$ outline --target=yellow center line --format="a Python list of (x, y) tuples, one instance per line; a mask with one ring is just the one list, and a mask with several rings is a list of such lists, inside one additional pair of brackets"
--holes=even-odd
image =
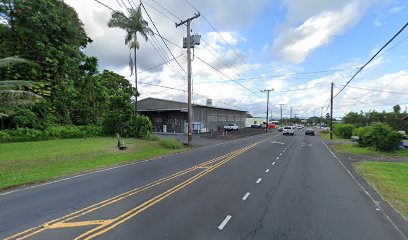
[[(244, 152), (260, 143), (265, 142), (271, 138), (263, 140), (226, 154), (173, 174), (149, 183), (144, 186), (133, 189), (129, 191), (105, 200), (59, 218), (50, 221), (36, 227), (31, 228), (4, 239), (8, 240), (13, 239), (25, 239), (48, 229), (52, 229), (68, 227), (74, 227), (83, 226), (80, 224), (91, 225), (100, 225), (96, 228), (92, 229), (87, 233), (96, 231), (97, 230), (103, 228), (124, 217), (125, 213), (114, 219), (77, 222), (66, 222), (79, 217), (122, 200), (136, 194), (149, 189), (160, 184), (162, 184), (176, 178), (200, 169), (206, 169), (206, 170), (197, 174), (183, 182), (187, 184), (182, 186), (182, 184), (176, 185), (182, 188), (175, 190), (174, 187), (168, 190), (170, 194), (163, 198), (160, 198), (161, 194), (131, 210), (136, 210), (136, 208), (142, 208), (143, 210), (148, 209), (142, 206), (148, 205), (149, 207), (159, 202), (155, 199), (161, 199), (159, 201), (190, 184), (191, 182), (195, 181), (197, 176), (200, 178), (205, 175)], [(149, 205), (150, 201), (154, 204)], [(217, 164), (210, 165), (214, 163)], [(171, 190), (175, 192), (170, 192)], [(80, 237), (84, 235), (83, 233)]]
[(104, 225), (99, 226), (86, 232), (75, 238), (75, 240), (86, 239), (91, 239), (103, 234), (111, 230), (122, 223), (132, 218), (140, 213), (156, 204), (187, 186), (193, 182), (204, 176), (221, 166), (250, 149), (267, 140), (264, 140), (259, 142), (255, 143), (241, 149), (235, 154), (220, 162), (210, 167), (205, 171), (199, 173), (181, 183), (166, 191), (156, 196), (123, 214), (114, 219), (110, 226)]
[(113, 220), (91, 220), (89, 221), (71, 222), (65, 223), (67, 222), (62, 222), (54, 224), (50, 226), (49, 225), (49, 229), (67, 228), (72, 227), (77, 227), (93, 225), (105, 225), (109, 224), (113, 222)]

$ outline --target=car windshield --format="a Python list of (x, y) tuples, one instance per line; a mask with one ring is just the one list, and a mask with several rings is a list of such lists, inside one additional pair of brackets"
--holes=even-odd
[(285, 126), (284, 129), (293, 129), (291, 127), (287, 126)]

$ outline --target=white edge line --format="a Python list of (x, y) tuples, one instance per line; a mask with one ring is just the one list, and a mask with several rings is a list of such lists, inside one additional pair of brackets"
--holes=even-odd
[(260, 183), (262, 180), (262, 178), (258, 178), (256, 182), (256, 183)]
[(360, 188), (372, 201), (377, 208), (380, 209), (383, 214), (391, 224), (401, 235), (405, 240), (408, 240), (407, 236), (402, 232), (399, 228), (385, 212), (379, 204), (366, 189), (366, 188), (359, 183), (355, 177), (345, 166), (335, 154), (327, 145), (323, 140), (322, 142), (323, 144), (329, 151), (338, 162), (346, 171), (356, 183)]
[[(157, 157), (149, 159), (133, 162), (121, 165), (105, 168), (98, 170), (69, 177), (67, 177), (52, 181), (34, 185), (26, 187), (16, 189), (0, 193), (0, 196), (3, 196), (19, 192), (49, 185), (56, 183), (65, 181), (85, 176), (102, 172), (133, 165), (151, 161), (159, 159), (166, 157), (172, 156), (185, 153), (192, 151), (213, 147), (221, 145), (251, 138), (256, 138), (267, 134), (262, 134), (260, 135), (256, 135), (243, 138), (212, 145), (199, 148), (171, 154)], [(273, 137), (279, 136), (279, 134), (274, 136)]]
[(227, 215), (225, 219), (223, 221), (218, 227), (219, 230), (223, 230), (223, 229), (229, 221), (230, 221), (231, 217), (230, 215)]
[(245, 201), (248, 197), (250, 194), (248, 191), (243, 197), (243, 198), (241, 199)]

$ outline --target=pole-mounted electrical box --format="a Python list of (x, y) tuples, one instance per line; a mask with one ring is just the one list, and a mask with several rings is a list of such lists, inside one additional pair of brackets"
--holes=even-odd
[[(195, 45), (200, 45), (200, 43), (201, 35), (193, 35), (189, 38), (191, 39), (190, 46), (192, 48), (194, 48)], [(185, 36), (183, 39), (183, 48), (187, 48), (187, 41)]]

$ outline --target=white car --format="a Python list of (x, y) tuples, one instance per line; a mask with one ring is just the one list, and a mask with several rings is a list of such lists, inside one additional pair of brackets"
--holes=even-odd
[(294, 133), (294, 127), (288, 126), (284, 126), (283, 131), (283, 135), (292, 135), (293, 137)]
[(229, 131), (234, 131), (234, 130), (236, 131), (240, 128), (235, 124), (229, 124), (225, 126), (224, 125), (224, 130)]

